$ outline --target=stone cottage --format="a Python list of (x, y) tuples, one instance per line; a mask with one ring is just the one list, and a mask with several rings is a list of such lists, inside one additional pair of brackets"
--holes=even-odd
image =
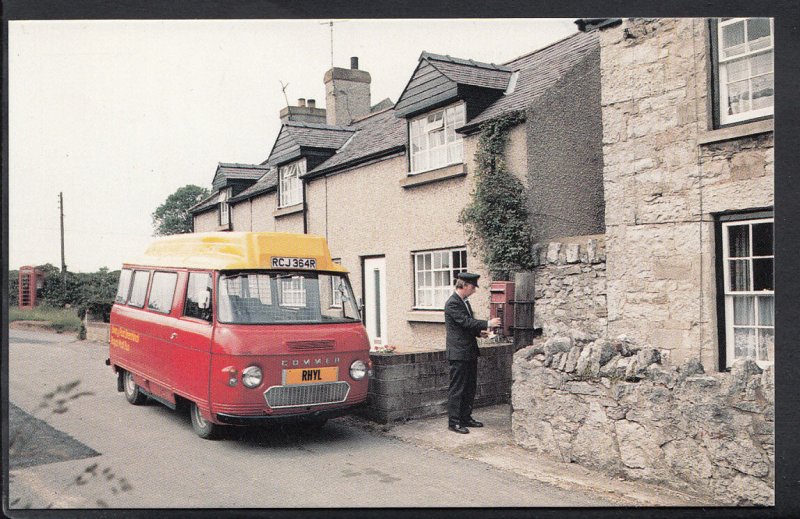
[[(512, 427), (518, 443), (568, 462), (578, 462), (632, 478), (666, 483), (678, 489), (710, 495), (724, 504), (770, 504), (774, 502), (774, 420), (773, 129), (773, 22), (769, 18), (677, 19), (578, 19), (579, 29), (600, 36), (603, 183), (605, 199), (605, 234), (582, 244), (558, 239), (539, 244), (537, 318), (546, 331), (542, 341), (515, 354)], [(593, 301), (595, 314), (608, 316), (605, 320), (580, 321)]]
[[(530, 213), (537, 235), (542, 238), (594, 235), (604, 231), (600, 102), (600, 51), (598, 33), (579, 33), (500, 65), (423, 52), (396, 105), (387, 100), (371, 106), (369, 73), (360, 69), (354, 57), (350, 69), (334, 68), (325, 73), (326, 108), (317, 108), (314, 99), (281, 110), (281, 130), (267, 159), (260, 166), (219, 165), (211, 197), (192, 208), (196, 232), (220, 229), (309, 233), (325, 236), (335, 259), (349, 270), (355, 293), (363, 299), (365, 326), (374, 345), (396, 345), (399, 351), (427, 351), (444, 349), (444, 306), (458, 272), (468, 270), (482, 274), (482, 290), (473, 297), (473, 306), (488, 316), (488, 273), (468, 243), (458, 215), (469, 202), (474, 180), (474, 161), (481, 123), (510, 112), (523, 111), (528, 118), (509, 132), (505, 155), (510, 170), (531, 188)], [(249, 188), (238, 191), (231, 183), (247, 175)], [(246, 168), (262, 168), (266, 172), (254, 181)]]

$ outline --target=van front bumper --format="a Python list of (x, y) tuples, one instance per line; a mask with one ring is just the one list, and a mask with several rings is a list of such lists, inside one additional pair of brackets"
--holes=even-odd
[(304, 421), (308, 421), (325, 420), (349, 414), (355, 410), (366, 406), (366, 401), (338, 408), (304, 412), (287, 415), (270, 415), (252, 416), (234, 415), (223, 413), (216, 413), (216, 420), (223, 424), (232, 425), (254, 426), (270, 424), (293, 423)]

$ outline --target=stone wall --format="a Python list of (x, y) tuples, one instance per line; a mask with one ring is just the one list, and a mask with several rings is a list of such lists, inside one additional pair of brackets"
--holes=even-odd
[(86, 340), (107, 343), (109, 342), (109, 324), (95, 321), (85, 321), (84, 324), (86, 331)]
[(516, 353), (513, 361), (512, 428), (515, 441), (522, 446), (565, 462), (574, 462), (600, 469), (611, 475), (668, 485), (675, 489), (711, 497), (726, 505), (774, 505), (774, 375), (771, 367), (763, 371), (751, 360), (738, 360), (730, 372), (706, 374), (698, 360), (687, 360), (679, 368), (662, 362), (663, 351), (639, 346), (622, 336), (614, 340), (600, 339), (592, 341), (558, 337), (542, 340)]
[[(444, 350), (418, 353), (390, 354), (374, 353), (370, 355), (373, 365), (374, 374), (369, 383), (368, 407), (360, 413), (379, 423), (447, 414), (446, 408), (449, 382), (449, 366)], [(500, 344), (481, 346), (478, 364), (478, 384), (474, 407), (508, 403), (511, 395), (511, 368), (513, 348), (511, 344)]]
[(537, 265), (534, 269), (534, 289), (535, 299), (534, 322), (536, 327), (541, 327), (545, 337), (565, 333), (572, 329), (579, 328), (595, 338), (603, 336), (607, 333), (607, 318), (605, 248), (605, 241), (603, 235), (596, 235), (570, 239), (566, 241), (534, 245), (534, 255)]

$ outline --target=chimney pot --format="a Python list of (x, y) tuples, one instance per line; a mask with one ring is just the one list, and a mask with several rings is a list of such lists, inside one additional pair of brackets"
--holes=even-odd
[(356, 70), (358, 70), (358, 57), (351, 57), (351, 69)]
[(308, 99), (307, 102), (307, 106), (310, 108), (315, 108), (315, 99)]
[(297, 106), (300, 107), (304, 107), (306, 106), (306, 102), (305, 98), (298, 98)]

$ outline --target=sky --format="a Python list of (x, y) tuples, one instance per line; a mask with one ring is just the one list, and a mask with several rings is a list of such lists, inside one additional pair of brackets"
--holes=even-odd
[[(10, 21), (8, 34), (9, 106), (9, 269), (48, 263), (61, 266), (59, 192), (64, 194), (65, 262), (70, 272), (94, 272), (100, 268), (119, 269), (123, 261), (141, 254), (154, 235), (151, 215), (176, 189), (192, 183), (209, 189), (218, 162), (259, 164), (267, 158), (280, 128), (279, 111), (288, 104), (296, 105), (298, 98), (315, 99), (319, 108), (325, 108), (324, 73), (331, 68), (331, 30), (327, 20), (97, 20), (93, 21)], [(421, 51), (501, 64), (577, 32), (573, 19), (561, 19), (333, 20), (333, 65), (349, 69), (351, 56), (359, 57), (359, 68), (370, 72), (372, 105), (388, 97), (395, 103), (416, 67)]]

